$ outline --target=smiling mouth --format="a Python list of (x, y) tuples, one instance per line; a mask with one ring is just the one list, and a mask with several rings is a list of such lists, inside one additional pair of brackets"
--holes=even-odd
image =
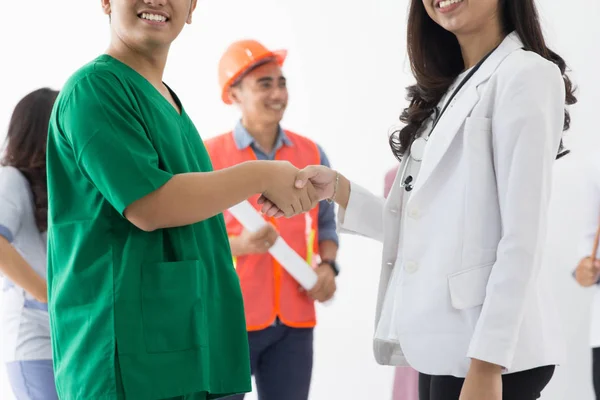
[(443, 10), (448, 8), (456, 4), (461, 3), (464, 1), (462, 0), (444, 0), (437, 3), (436, 8)]
[(166, 17), (162, 15), (144, 12), (140, 14), (137, 16), (141, 19), (157, 23), (166, 23), (169, 19)]
[(270, 105), (269, 108), (276, 111), (280, 111), (284, 109), (284, 105), (282, 104), (272, 104), (274, 105)]

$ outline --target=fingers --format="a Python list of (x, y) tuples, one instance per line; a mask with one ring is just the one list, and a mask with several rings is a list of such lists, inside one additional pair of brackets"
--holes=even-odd
[(285, 212), (278, 207), (272, 202), (266, 198), (264, 198), (263, 203), (261, 209), (261, 213), (266, 216), (270, 218), (272, 217), (279, 218), (285, 215)]
[(296, 177), (295, 186), (296, 188), (300, 189), (304, 188), (307, 182), (316, 175), (318, 171), (312, 166), (309, 166), (299, 171)]
[(291, 217), (302, 212), (302, 206), (299, 198), (295, 198), (291, 205), (292, 214), (286, 214), (286, 217), (290, 218)]
[[(305, 212), (309, 211), (313, 208), (311, 200), (308, 194), (307, 190), (305, 190), (301, 192), (299, 200), (301, 204), (302, 211)], [(309, 183), (308, 187), (312, 186)]]
[(315, 285), (308, 291), (307, 292), (308, 295), (314, 299), (316, 299), (318, 298), (323, 286), (323, 282), (324, 283), (322, 279), (318, 279)]
[(269, 200), (263, 197), (260, 197), (264, 200), (259, 204), (262, 204), (261, 211), (264, 215), (270, 208), (274, 207), (274, 204)]
[(333, 296), (336, 290), (336, 285), (334, 280), (330, 281), (328, 280), (321, 283), (317, 288), (317, 285), (311, 290), (307, 293), (315, 300), (320, 302), (324, 302), (330, 300)]
[(306, 188), (307, 188), (307, 195), (309, 199), (310, 205), (310, 209), (311, 209), (317, 206), (320, 200), (319, 195), (317, 191), (312, 183), (309, 183)]

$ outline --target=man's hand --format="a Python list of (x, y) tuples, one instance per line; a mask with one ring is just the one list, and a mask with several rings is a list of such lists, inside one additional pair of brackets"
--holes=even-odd
[(596, 284), (600, 276), (600, 261), (597, 260), (593, 263), (591, 258), (588, 257), (581, 260), (575, 272), (575, 277), (577, 281), (580, 285), (584, 287), (588, 287)]
[[(268, 201), (269, 205), (273, 208), (273, 213), (267, 216), (283, 216), (290, 217), (312, 210), (318, 203), (319, 199), (313, 184), (309, 182), (301, 187), (295, 184), (298, 176), (299, 170), (290, 163), (286, 161), (270, 161), (270, 166), (269, 173), (266, 180), (265, 188), (258, 203), (262, 205), (264, 201)], [(265, 211), (263, 205), (263, 212)]]
[(471, 359), (471, 364), (462, 388), (460, 395), (459, 400), (502, 400), (502, 370), (500, 366), (475, 359)]
[(245, 230), (238, 236), (230, 238), (231, 250), (234, 257), (256, 254), (263, 254), (269, 251), (269, 249), (273, 246), (279, 235), (274, 226), (268, 223), (256, 232), (252, 232)]
[(240, 238), (244, 252), (247, 254), (265, 254), (274, 244), (279, 235), (278, 234), (274, 226), (268, 223), (256, 232), (251, 232), (244, 230)]
[[(325, 166), (311, 165), (299, 171), (295, 179), (294, 184), (296, 189), (306, 189), (310, 191), (311, 197), (316, 196), (316, 202), (330, 198), (334, 195), (335, 191), (337, 172)], [(271, 199), (266, 195), (262, 195), (258, 202), (262, 207), (261, 212), (270, 217), (278, 218), (287, 214), (285, 210), (278, 206), (276, 202)]]
[(317, 282), (313, 288), (309, 292), (308, 290), (308, 295), (314, 299), (320, 302), (325, 302), (332, 298), (336, 290), (335, 274), (331, 266), (325, 263), (321, 263), (317, 268), (316, 271), (318, 278)]

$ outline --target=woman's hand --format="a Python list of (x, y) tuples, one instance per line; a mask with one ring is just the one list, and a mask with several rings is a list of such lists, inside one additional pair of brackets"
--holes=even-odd
[(462, 388), (460, 395), (459, 400), (502, 400), (502, 370), (500, 366), (472, 358), (471, 364)]

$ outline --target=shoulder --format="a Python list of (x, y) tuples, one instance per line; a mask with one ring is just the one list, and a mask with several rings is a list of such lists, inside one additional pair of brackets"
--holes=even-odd
[(21, 186), (25, 187), (28, 185), (27, 180), (23, 174), (16, 168), (11, 166), (0, 166), (0, 184), (4, 188), (7, 184), (13, 187), (16, 186)]
[(511, 53), (499, 66), (496, 73), (500, 84), (507, 87), (536, 88), (541, 86), (545, 86), (556, 89), (562, 87), (564, 91), (564, 84), (561, 72), (558, 66), (551, 61), (546, 59), (535, 52), (520, 49)]
[(2, 166), (0, 169), (0, 192), (11, 198), (21, 199), (23, 194), (27, 193), (29, 189), (29, 183), (23, 174), (17, 169), (11, 166)]
[(284, 129), (284, 132), (287, 137), (292, 140), (299, 140), (311, 143), (315, 143), (312, 140), (307, 137), (296, 132), (288, 129)]
[(83, 102), (96, 101), (98, 102), (107, 95), (115, 95), (119, 93), (123, 83), (122, 77), (112, 63), (107, 60), (106, 56), (101, 56), (83, 66), (73, 73), (66, 82), (56, 102), (63, 104), (70, 101), (75, 104)]
[(322, 153), (323, 153), (322, 148), (320, 145), (313, 140), (303, 135), (297, 133), (293, 131), (286, 129), (284, 131), (285, 134), (291, 141), (309, 146), (315, 147)]

